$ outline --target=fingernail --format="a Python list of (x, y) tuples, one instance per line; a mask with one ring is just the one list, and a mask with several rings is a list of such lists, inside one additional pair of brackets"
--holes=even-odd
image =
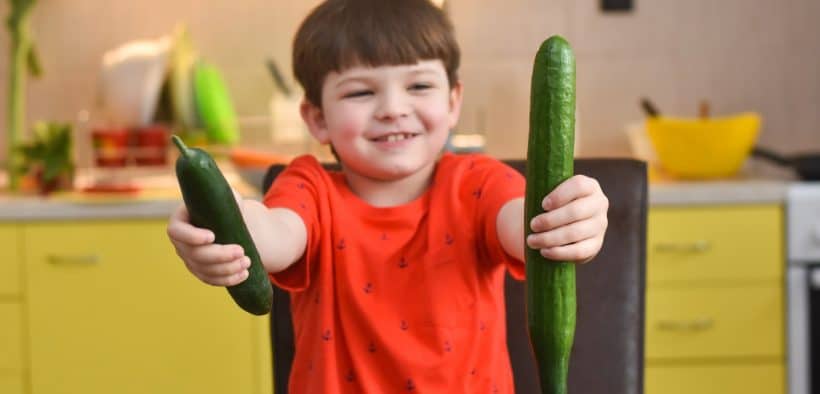
[(243, 259), (242, 263), (244, 268), (249, 268), (251, 265), (251, 261), (249, 257), (245, 256)]
[(552, 200), (550, 197), (546, 197), (543, 202), (542, 205), (542, 207), (546, 210), (548, 210), (552, 208)]

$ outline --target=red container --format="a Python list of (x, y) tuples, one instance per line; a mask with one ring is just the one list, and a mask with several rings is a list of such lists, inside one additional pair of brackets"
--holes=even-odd
[(124, 128), (100, 128), (92, 130), (92, 141), (93, 153), (96, 165), (100, 167), (123, 167), (127, 164), (129, 144), (129, 131)]
[(133, 146), (134, 157), (137, 165), (164, 165), (167, 161), (169, 141), (169, 131), (167, 127), (160, 125), (154, 125), (152, 126), (138, 128), (133, 130), (134, 143)]

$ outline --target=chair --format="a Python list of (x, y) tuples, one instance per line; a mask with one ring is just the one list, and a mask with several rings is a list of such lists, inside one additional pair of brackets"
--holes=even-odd
[[(610, 201), (608, 216), (609, 225), (603, 246), (595, 260), (577, 268), (577, 319), (575, 339), (571, 357), (568, 388), (569, 393), (588, 394), (643, 394), (645, 268), (647, 193), (646, 163), (627, 159), (577, 159), (575, 163), (575, 172), (596, 178)], [(507, 340), (517, 393), (540, 393), (536, 367), (529, 343), (525, 310), (525, 283), (514, 280), (508, 273), (505, 283), (505, 293), (507, 313)], [(270, 318), (271, 343), (273, 347), (274, 383), (276, 393), (287, 393), (287, 383), (294, 354), (294, 345), (289, 294), (274, 286), (274, 302)], [(263, 190), (267, 190), (275, 177), (285, 168), (281, 165), (275, 165), (268, 170), (263, 183)], [(525, 162), (521, 160), (504, 161), (523, 174), (525, 170)]]

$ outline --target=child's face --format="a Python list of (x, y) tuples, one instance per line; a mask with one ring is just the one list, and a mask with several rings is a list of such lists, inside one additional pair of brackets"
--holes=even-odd
[(408, 65), (371, 67), (357, 66), (338, 73), (333, 72), (326, 77), (322, 91), (322, 108), (318, 109), (308, 103), (303, 104), (302, 113), (312, 134), (322, 143), (331, 143), (346, 169), (367, 177), (380, 180), (396, 180), (433, 165), (446, 142), (450, 130), (457, 122), (461, 104), (461, 84), (450, 88), (445, 68), (440, 60), (431, 60)]

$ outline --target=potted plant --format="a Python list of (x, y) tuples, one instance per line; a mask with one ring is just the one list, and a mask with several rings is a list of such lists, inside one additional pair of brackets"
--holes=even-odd
[(9, 188), (14, 191), (18, 189), (19, 175), (14, 169), (19, 165), (19, 159), (16, 154), (18, 145), (25, 126), (25, 83), (27, 74), (38, 78), (41, 74), (41, 69), (29, 28), (31, 12), (37, 0), (10, 0), (10, 13), (6, 21), (6, 26), (10, 34), (9, 78), (7, 126), (7, 156), (9, 179)]
[(75, 166), (72, 155), (72, 128), (70, 124), (51, 122), (38, 122), (34, 127), (34, 135), (31, 141), (19, 146), (17, 152), (21, 158), (21, 164), (15, 172), (19, 175), (24, 175), (29, 177), (39, 193), (45, 195), (57, 190), (71, 189), (73, 182)]

